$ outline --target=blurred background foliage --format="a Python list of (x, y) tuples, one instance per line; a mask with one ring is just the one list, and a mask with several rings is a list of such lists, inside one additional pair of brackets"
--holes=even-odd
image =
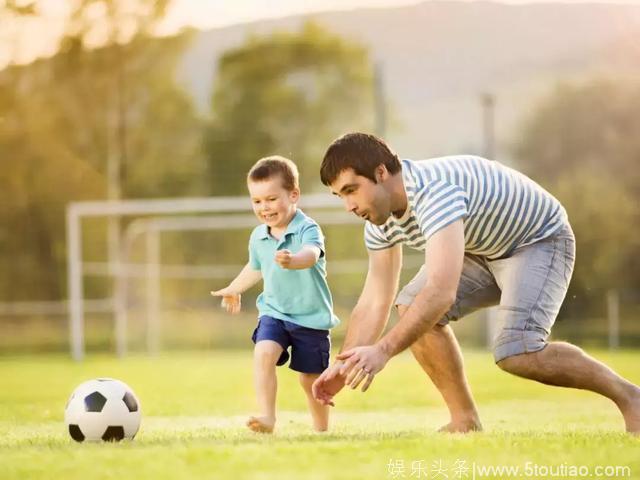
[(365, 47), (344, 40), (313, 23), (306, 23), (299, 33), (277, 32), (268, 36), (250, 36), (244, 46), (227, 52), (219, 60), (218, 73), (212, 100), (212, 118), (204, 132), (209, 184), (212, 193), (223, 195), (243, 195), (246, 173), (257, 158), (276, 153), (294, 158), (307, 173), (301, 177), (301, 189), (318, 188), (317, 176), (322, 156), (329, 142), (347, 129), (371, 130), (372, 68)]
[(636, 296), (640, 283), (640, 238), (635, 233), (640, 220), (640, 136), (640, 118), (637, 113), (640, 106), (640, 83), (624, 77), (618, 80), (597, 78), (579, 83), (558, 85), (535, 109), (525, 123), (521, 135), (515, 142), (515, 156), (524, 172), (536, 180), (555, 195), (567, 209), (576, 237), (577, 261), (568, 300), (576, 314), (589, 315), (602, 301), (602, 292), (614, 289)]
[[(88, 200), (244, 195), (246, 170), (260, 157), (277, 153), (292, 158), (300, 167), (303, 192), (324, 191), (317, 174), (324, 149), (338, 135), (348, 130), (379, 131), (380, 85), (376, 84), (374, 57), (366, 45), (333, 32), (318, 22), (308, 21), (299, 29), (249, 35), (241, 45), (229, 49), (217, 58), (209, 110), (202, 112), (177, 78), (180, 60), (196, 34), (188, 29), (169, 37), (154, 36), (154, 28), (166, 13), (170, 1), (75, 0), (56, 55), (24, 65), (10, 62), (0, 73), (0, 303), (66, 299), (65, 210), (69, 202)], [(593, 75), (587, 78), (550, 83), (547, 94), (533, 104), (514, 131), (505, 158), (557, 196), (567, 208), (577, 239), (578, 259), (574, 278), (557, 332), (589, 342), (605, 338), (606, 293), (612, 288), (621, 293), (627, 344), (640, 344), (637, 316), (640, 303), (640, 241), (636, 231), (640, 218), (640, 90), (637, 77)], [(231, 345), (234, 341), (225, 324), (207, 293), (217, 281), (199, 279), (192, 281), (164, 280), (162, 297), (167, 309), (166, 345), (187, 346)], [(168, 264), (241, 265), (245, 260), (248, 229), (221, 233), (171, 234), (163, 238), (163, 261)], [(66, 317), (16, 316), (0, 314), (0, 350), (66, 348)], [(329, 263), (366, 259), (360, 226), (326, 227)], [(330, 277), (338, 310), (345, 321), (363, 282), (363, 272)], [(89, 221), (84, 230), (84, 260), (106, 261), (107, 229), (103, 221)], [(0, 21), (19, 27), (22, 18), (38, 14), (37, 3), (5, 1), (0, 7)], [(109, 315), (90, 317), (89, 340), (97, 348), (109, 348), (113, 341)], [(87, 278), (87, 296), (100, 298), (112, 295), (112, 283), (103, 279)], [(482, 329), (476, 324), (465, 327), (481, 343)], [(402, 119), (383, 135), (392, 143)], [(393, 111), (394, 98), (385, 98), (386, 110)], [(250, 293), (245, 303), (248, 307), (257, 292)]]

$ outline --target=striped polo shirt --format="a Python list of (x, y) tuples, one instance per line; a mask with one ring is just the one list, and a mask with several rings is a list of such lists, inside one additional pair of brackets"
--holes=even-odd
[(402, 177), (408, 200), (408, 207), (400, 219), (391, 215), (383, 225), (375, 225), (367, 221), (365, 225), (365, 245), (372, 250), (381, 250), (402, 242), (417, 250), (424, 250), (427, 240), (436, 232), (460, 218), (464, 219), (465, 251), (492, 259), (507, 256), (516, 248), (534, 243), (551, 235), (567, 220), (567, 213), (558, 200), (528, 177), (495, 161), (469, 155), (460, 155), (418, 161), (402, 160)]

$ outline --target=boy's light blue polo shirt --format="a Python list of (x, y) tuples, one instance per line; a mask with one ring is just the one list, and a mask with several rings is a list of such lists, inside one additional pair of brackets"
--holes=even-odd
[[(334, 315), (332, 300), (326, 279), (326, 266), (324, 240), (321, 230), (317, 223), (298, 209), (279, 241), (271, 235), (266, 224), (261, 224), (253, 230), (249, 243), (249, 262), (252, 269), (261, 271), (264, 284), (263, 291), (259, 296), (256, 303), (260, 316), (268, 315), (281, 320), (292, 322), (305, 327), (317, 329), (329, 329), (339, 324), (339, 319)], [(299, 270), (283, 269), (275, 261), (276, 250), (289, 250), (294, 254), (299, 252), (305, 245), (317, 246), (322, 252), (318, 262), (310, 268)]]

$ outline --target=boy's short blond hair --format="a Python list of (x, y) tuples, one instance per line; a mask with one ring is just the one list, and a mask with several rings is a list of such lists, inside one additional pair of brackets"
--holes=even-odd
[(277, 155), (261, 158), (250, 170), (247, 176), (247, 181), (263, 181), (274, 177), (275, 176), (280, 176), (282, 180), (282, 187), (288, 191), (292, 191), (299, 188), (299, 175), (297, 167), (294, 162), (284, 157)]

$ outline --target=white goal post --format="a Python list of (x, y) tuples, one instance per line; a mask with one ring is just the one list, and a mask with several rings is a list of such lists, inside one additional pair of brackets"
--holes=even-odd
[[(210, 198), (195, 198), (74, 202), (68, 205), (66, 214), (69, 322), (71, 357), (76, 360), (83, 360), (85, 353), (84, 326), (84, 296), (83, 279), (85, 272), (82, 256), (82, 220), (92, 217), (135, 216), (155, 216), (132, 222), (131, 227), (125, 235), (125, 244), (139, 234), (149, 232), (160, 232), (164, 230), (193, 230), (248, 227), (252, 225), (247, 218), (233, 220), (228, 216), (222, 224), (220, 219), (210, 218), (204, 216), (180, 218), (179, 215), (202, 213), (247, 213), (251, 211), (247, 197), (212, 197)], [(360, 223), (359, 219), (338, 210), (342, 208), (342, 203), (336, 198), (328, 194), (308, 194), (301, 197), (300, 206), (304, 208), (329, 208), (333, 210), (322, 216), (321, 223), (330, 224)], [(114, 299), (114, 307), (116, 315), (116, 338), (118, 354), (123, 355), (126, 350), (126, 311), (117, 295)], [(109, 265), (116, 277), (126, 276), (128, 266), (123, 258), (119, 255), (115, 265)], [(154, 256), (154, 237), (149, 235), (150, 256)], [(154, 275), (154, 261), (148, 265), (150, 277)]]

